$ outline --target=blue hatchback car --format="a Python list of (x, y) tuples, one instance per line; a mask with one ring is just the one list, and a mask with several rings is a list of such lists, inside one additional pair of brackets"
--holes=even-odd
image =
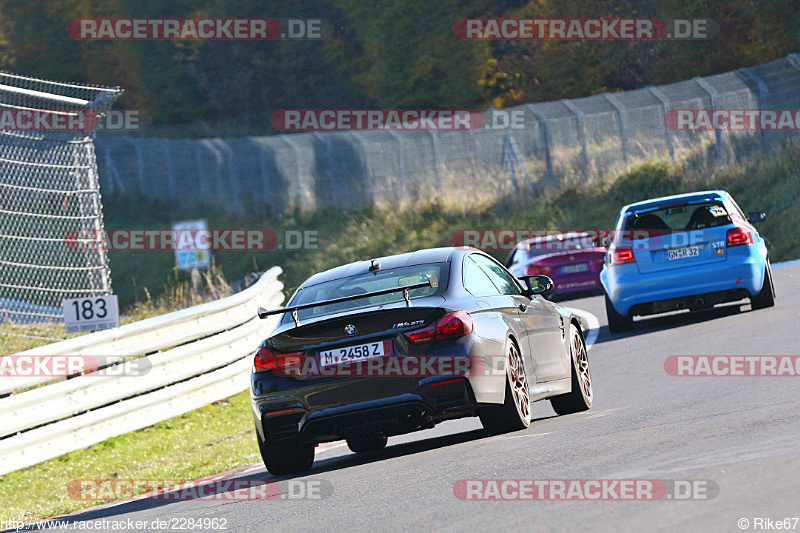
[(766, 213), (755, 212), (744, 214), (728, 192), (719, 190), (677, 195), (638, 202), (621, 208), (600, 278), (605, 294), (605, 302), (609, 328), (612, 333), (632, 329), (634, 317), (685, 309), (696, 310), (710, 308), (717, 304), (749, 298), (754, 310), (774, 306), (774, 290), (765, 241), (752, 224), (766, 220)]

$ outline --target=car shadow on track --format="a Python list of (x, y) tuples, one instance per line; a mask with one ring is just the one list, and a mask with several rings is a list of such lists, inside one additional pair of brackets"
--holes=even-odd
[[(478, 429), (392, 445), (380, 451), (363, 454), (352, 454), (316, 461), (312, 470), (292, 475), (280, 476), (273, 476), (263, 470), (256, 472), (225, 478), (225, 481), (244, 481), (254, 485), (266, 484), (305, 477), (314, 477), (321, 474), (360, 465), (378, 462), (398, 457), (406, 456), (491, 437), (484, 429)], [(54, 519), (47, 526), (53, 529), (59, 529), (59, 524), (68, 524), (77, 522), (109, 519), (130, 513), (152, 510), (178, 503), (202, 498), (181, 498), (174, 492), (165, 492), (157, 499), (143, 499), (114, 504), (96, 509), (89, 509), (75, 514)], [(556, 414), (532, 419), (531, 424), (551, 418), (557, 418)], [(221, 499), (212, 501), (233, 503), (237, 500)], [(150, 516), (146, 518), (135, 518), (139, 520), (152, 521), (156, 516)]]
[(594, 344), (598, 344), (615, 340), (643, 335), (658, 331), (663, 331), (688, 325), (701, 323), (727, 317), (745, 313), (750, 309), (749, 305), (742, 303), (737, 303), (712, 308), (707, 310), (699, 311), (673, 313), (634, 320), (634, 330), (621, 333), (611, 333), (606, 325), (601, 326)]

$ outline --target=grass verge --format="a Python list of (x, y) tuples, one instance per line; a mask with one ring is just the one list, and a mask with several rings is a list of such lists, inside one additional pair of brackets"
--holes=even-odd
[(71, 512), (81, 508), (97, 505), (106, 501), (79, 501), (71, 498), (67, 490), (70, 481), (84, 479), (168, 480), (190, 480), (255, 462), (260, 460), (252, 427), (248, 394), (244, 392), (229, 398), (140, 430), (109, 439), (88, 448), (69, 453), (52, 460), (0, 477), (0, 520), (29, 521)]

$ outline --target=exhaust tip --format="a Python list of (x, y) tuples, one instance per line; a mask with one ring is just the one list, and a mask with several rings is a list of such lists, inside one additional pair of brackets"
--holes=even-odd
[(683, 310), (687, 307), (686, 306), (685, 302), (681, 301), (682, 302), (678, 302), (676, 307), (677, 307), (678, 310)]
[(705, 302), (703, 298), (696, 298), (694, 302), (695, 306), (698, 307), (703, 307), (705, 304)]

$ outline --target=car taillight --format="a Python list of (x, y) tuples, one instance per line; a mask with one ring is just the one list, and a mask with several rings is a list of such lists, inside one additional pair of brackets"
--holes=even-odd
[(461, 337), (470, 334), (473, 329), (473, 321), (470, 315), (464, 311), (456, 311), (447, 314), (440, 318), (434, 323), (424, 328), (405, 333), (406, 338), (413, 344), (420, 344), (432, 342), (444, 339), (449, 339)]
[(753, 240), (751, 232), (744, 228), (736, 226), (727, 231), (727, 246), (729, 247), (743, 245), (748, 245), (753, 243)]
[(634, 254), (631, 247), (627, 246), (621, 246), (614, 249), (612, 253), (612, 258), (611, 265), (618, 265), (630, 263), (636, 263), (635, 259)]
[(276, 368), (283, 369), (299, 365), (303, 353), (298, 352), (290, 353), (280, 353), (267, 347), (262, 346), (257, 351), (254, 358), (254, 372), (258, 373), (270, 371)]
[(526, 269), (526, 275), (530, 276), (535, 275), (550, 275), (554, 269), (552, 267), (537, 265), (528, 265)]

